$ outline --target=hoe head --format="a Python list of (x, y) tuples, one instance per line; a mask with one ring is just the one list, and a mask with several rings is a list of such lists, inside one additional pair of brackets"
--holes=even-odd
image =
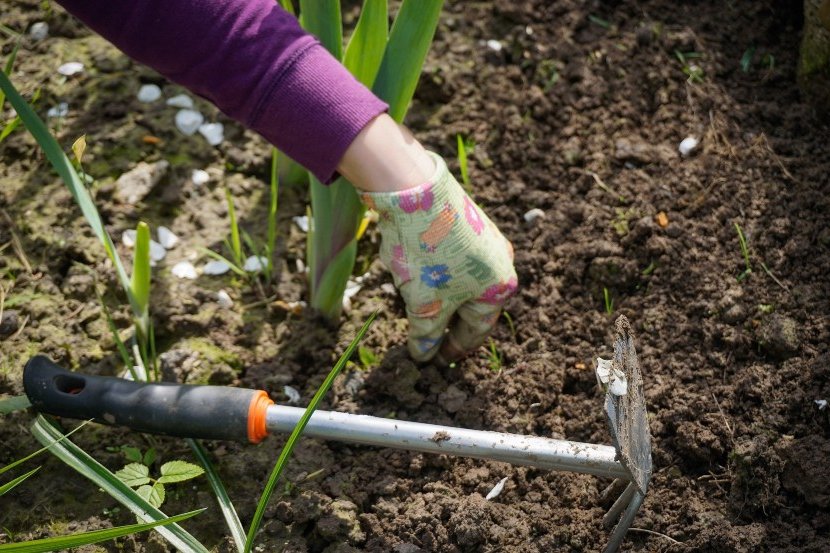
[(614, 387), (610, 386), (606, 396), (604, 409), (606, 413), (614, 445), (621, 462), (630, 474), (630, 481), (635, 484), (640, 494), (645, 496), (652, 472), (651, 440), (645, 404), (642, 379), (629, 323), (625, 316), (620, 316), (615, 323), (614, 357), (611, 363), (611, 374), (624, 375), (624, 380), (627, 384), (622, 395), (614, 394)]

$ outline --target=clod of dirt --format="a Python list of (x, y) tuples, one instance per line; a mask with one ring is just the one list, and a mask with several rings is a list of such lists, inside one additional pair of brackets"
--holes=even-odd
[[(778, 494), (781, 487), (780, 477), (786, 462), (770, 443), (770, 439), (758, 435), (751, 439), (741, 439), (735, 446), (729, 457), (729, 471), (731, 478), (729, 504), (735, 514), (748, 516), (758, 512), (770, 514), (779, 503)], [(787, 449), (787, 438), (778, 438), (778, 449)]]
[(638, 137), (631, 137), (629, 138), (618, 138), (615, 144), (615, 152), (614, 157), (619, 161), (626, 162), (626, 161), (644, 165), (666, 161), (672, 157), (671, 153), (666, 147), (659, 145), (653, 145), (646, 142)]
[(775, 314), (763, 320), (759, 330), (759, 341), (761, 346), (769, 355), (778, 360), (783, 360), (792, 357), (798, 353), (800, 349), (800, 339), (798, 333), (798, 323), (789, 317), (778, 314)]
[(350, 543), (354, 544), (363, 542), (366, 538), (365, 534), (362, 530), (357, 516), (358, 508), (355, 504), (347, 500), (337, 499), (325, 507), (323, 516), (318, 521), (316, 527), (320, 536), (329, 541), (333, 541), (343, 539), (348, 539)]
[(0, 319), (0, 337), (5, 337), (10, 335), (17, 331), (19, 327), (19, 313), (15, 310), (4, 310), (2, 314), (2, 319)]
[(461, 409), (468, 396), (465, 392), (454, 385), (450, 385), (447, 389), (438, 396), (438, 404), (449, 413), (455, 413)]
[(676, 446), (683, 456), (684, 461), (696, 466), (705, 467), (715, 463), (719, 463), (724, 453), (724, 448), (720, 438), (713, 433), (709, 428), (698, 422), (684, 421), (679, 424), (676, 433)]
[(379, 371), (375, 371), (367, 381), (367, 385), (376, 388), (383, 393), (393, 397), (402, 405), (409, 408), (415, 408), (422, 404), (425, 396), (414, 388), (421, 377), (421, 372), (413, 361), (402, 357), (387, 355)]
[(411, 543), (403, 543), (396, 545), (393, 549), (393, 553), (422, 553), (425, 551), (416, 545)]
[(795, 492), (802, 496), (807, 504), (823, 509), (830, 507), (830, 490), (827, 486), (827, 482), (830, 482), (830, 467), (827, 462), (830, 457), (830, 441), (817, 435), (812, 435), (808, 437), (796, 440), (786, 452), (787, 464), (782, 477), (782, 484), (787, 491)]
[(275, 507), (275, 514), (277, 519), (287, 524), (296, 523), (300, 524), (319, 519), (324, 512), (323, 505), (328, 500), (324, 496), (307, 490), (297, 497), (293, 498), (289, 501), (280, 501)]
[(124, 203), (134, 205), (146, 197), (150, 192), (166, 174), (169, 168), (169, 163), (165, 160), (161, 160), (151, 164), (144, 162), (138, 163), (135, 168), (121, 175), (115, 184), (115, 197)]

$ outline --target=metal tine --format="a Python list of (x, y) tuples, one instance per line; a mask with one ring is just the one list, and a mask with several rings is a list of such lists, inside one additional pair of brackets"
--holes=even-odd
[(607, 528), (611, 528), (621, 512), (630, 502), (636, 490), (636, 485), (632, 482), (630, 482), (603, 518), (603, 525)]
[(607, 546), (602, 553), (615, 553), (619, 548), (639, 509), (643, 502), (645, 497), (642, 493), (636, 492), (633, 498), (627, 507), (622, 517), (612, 533)]

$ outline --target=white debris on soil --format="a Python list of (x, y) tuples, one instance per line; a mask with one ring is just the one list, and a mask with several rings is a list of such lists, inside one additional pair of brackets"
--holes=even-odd
[(216, 295), (217, 302), (221, 308), (230, 309), (233, 305), (233, 301), (229, 295), (224, 289), (220, 289)]
[(259, 272), (265, 269), (267, 265), (267, 259), (263, 256), (251, 256), (246, 259), (244, 263), (243, 268), (246, 272)]
[(166, 249), (172, 249), (179, 242), (179, 238), (168, 228), (164, 226), (159, 226), (157, 230), (158, 242)]
[(304, 232), (308, 232), (309, 228), (309, 220), (308, 216), (293, 216), (292, 221)]
[(58, 69), (58, 73), (65, 76), (71, 76), (81, 72), (85, 69), (83, 63), (77, 62), (68, 62), (61, 65)]
[(115, 184), (115, 195), (121, 202), (134, 205), (143, 199), (162, 178), (166, 174), (170, 164), (165, 160), (161, 160), (151, 164), (144, 162), (138, 163), (135, 168), (121, 175)]
[(621, 370), (614, 368), (612, 360), (605, 360), (597, 357), (596, 375), (598, 382), (606, 389), (610, 390), (613, 395), (620, 396), (626, 395), (627, 391), (627, 379), (625, 375)]
[(533, 222), (537, 219), (545, 217), (545, 213), (542, 209), (538, 208), (533, 208), (525, 213), (523, 216), (525, 221), (529, 223)]
[(299, 404), (301, 400), (301, 396), (298, 390), (291, 386), (285, 385), (283, 389), (284, 394), (288, 397), (288, 403), (294, 405)]
[(196, 269), (192, 263), (188, 261), (180, 261), (172, 267), (171, 271), (173, 275), (179, 278), (192, 280), (197, 278), (197, 273)]
[(54, 118), (62, 118), (67, 116), (69, 110), (68, 103), (64, 102), (60, 102), (58, 105), (51, 108), (47, 111), (47, 117)]
[(126, 247), (131, 248), (135, 246), (137, 231), (134, 229), (127, 229), (122, 235), (122, 242)]
[(818, 399), (813, 401), (816, 403), (817, 407), (820, 411), (824, 411), (828, 406), (828, 401), (825, 399)]
[(200, 186), (203, 184), (207, 183), (210, 179), (208, 172), (204, 170), (200, 169), (194, 169), (191, 176), (191, 180), (196, 187)]
[(226, 273), (230, 270), (230, 266), (226, 262), (218, 260), (211, 260), (204, 265), (202, 272), (207, 275), (215, 276), (222, 275)]
[(500, 41), (493, 39), (489, 39), (491, 40), (487, 40), (486, 45), (489, 49), (494, 51), (496, 52), (500, 52), (503, 48), (503, 46)]
[(137, 94), (137, 98), (140, 102), (145, 103), (149, 103), (153, 102), (157, 100), (161, 97), (162, 93), (160, 87), (154, 84), (146, 84), (141, 86)]
[(486, 496), (485, 499), (488, 501), (497, 497), (500, 495), (509, 477), (505, 477), (499, 481), (491, 490)]
[(29, 35), (33, 40), (38, 41), (45, 39), (48, 35), (49, 31), (49, 25), (45, 22), (40, 21), (33, 24), (29, 30)]
[(198, 128), (198, 132), (207, 140), (210, 145), (215, 146), (221, 144), (224, 139), (224, 128), (222, 123), (207, 123), (202, 125)]
[(691, 154), (695, 149), (699, 143), (698, 139), (693, 136), (689, 136), (682, 140), (679, 145), (678, 149), (681, 155), (685, 157)]
[(303, 274), (307, 272), (307, 268), (305, 265), (303, 260), (299, 258), (297, 258), (295, 262), (296, 268), (297, 273)]
[(185, 135), (190, 136), (197, 132), (197, 131), (204, 121), (203, 115), (199, 112), (191, 109), (180, 109), (175, 116), (175, 123), (177, 128)]
[(154, 240), (150, 239), (150, 256), (151, 262), (157, 262), (163, 260), (165, 257), (167, 252), (165, 248), (160, 244)]
[(385, 293), (392, 296), (396, 295), (397, 292), (395, 287), (394, 284), (388, 282), (380, 285), (381, 290)]
[(351, 299), (361, 290), (363, 282), (368, 275), (368, 273), (348, 280), (346, 286), (343, 297), (343, 309), (347, 311), (351, 309)]
[(166, 105), (185, 109), (189, 109), (193, 108), (194, 104), (191, 98), (185, 94), (180, 94), (170, 98), (166, 101)]

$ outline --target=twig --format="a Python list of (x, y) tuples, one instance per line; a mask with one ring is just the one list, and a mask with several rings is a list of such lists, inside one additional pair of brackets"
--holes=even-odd
[(26, 315), (23, 319), (19, 327), (15, 333), (15, 334), (11, 336), (11, 340), (16, 338), (20, 335), (25, 328), (29, 320), (29, 315)]
[(711, 394), (720, 413), (723, 419), (724, 424), (726, 427), (730, 435), (730, 440), (734, 443), (734, 432), (729, 423), (713, 391)]
[(5, 210), (0, 210), (1, 213), (9, 226), (9, 230), (12, 238), (12, 245), (14, 250), (24, 267), (31, 276), (33, 274), (33, 270), (23, 250), (22, 246), (18, 237), (14, 230), (14, 223), (8, 214)]
[(593, 179), (598, 186), (605, 191), (610, 194), (616, 196), (619, 201), (624, 202), (625, 200), (624, 196), (621, 195), (616, 192), (610, 187), (600, 178), (598, 174), (590, 170), (586, 170), (585, 173), (593, 178)]
[(633, 527), (628, 529), (630, 531), (634, 531), (646, 533), (665, 538), (666, 539), (677, 545), (682, 545), (682, 542), (676, 540), (665, 534), (658, 532), (646, 529)]
[(769, 268), (767, 267), (763, 261), (760, 261), (760, 264), (767, 275), (775, 281), (783, 290), (788, 291), (789, 291), (787, 287), (777, 278), (773, 275)]

